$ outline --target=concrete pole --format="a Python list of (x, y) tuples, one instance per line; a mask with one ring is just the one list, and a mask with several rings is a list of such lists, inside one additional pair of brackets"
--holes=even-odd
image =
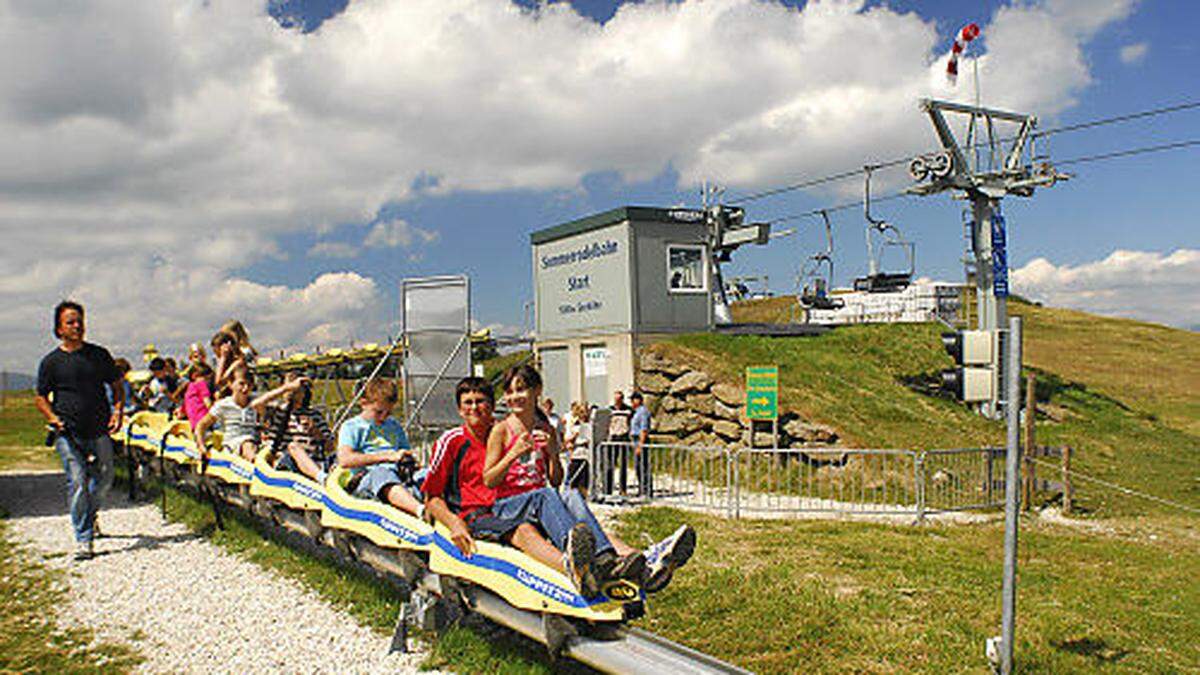
[(1002, 626), (1000, 659), (1002, 675), (1008, 675), (1013, 672), (1013, 659), (1016, 612), (1016, 590), (1020, 473), (1020, 381), (1022, 350), (1022, 326), (1020, 317), (1015, 317), (1010, 320), (1008, 343), (1009, 355), (1009, 367), (1006, 380), (1006, 407), (1007, 429), (1005, 523), (1003, 581), (1002, 594)]

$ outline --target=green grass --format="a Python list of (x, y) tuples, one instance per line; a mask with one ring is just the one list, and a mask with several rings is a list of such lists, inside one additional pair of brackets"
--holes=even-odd
[[(914, 527), (842, 522), (732, 521), (655, 507), (622, 517), (621, 534), (629, 541), (665, 536), (682, 520), (691, 523), (700, 534), (697, 554), (666, 591), (652, 599), (643, 627), (758, 673), (804, 672), (985, 672), (984, 641), (999, 632), (1001, 524)], [(1195, 522), (1171, 521), (1150, 526), (1132, 521), (1115, 527), (1111, 534), (1096, 535), (1027, 520), (1021, 534), (1017, 660), (1020, 672), (1082, 673), (1103, 670), (1126, 672), (1182, 672), (1200, 668), (1200, 588), (1194, 574), (1200, 567), (1200, 533)]]
[[(1200, 509), (1200, 408), (1194, 364), (1200, 356), (1200, 334), (1147, 324), (1011, 303), (1014, 313), (1025, 313), (1028, 335), (1027, 364), (1038, 377), (1039, 407), (1054, 414), (1037, 420), (1038, 443), (1073, 446), (1075, 470)], [(746, 365), (779, 364), (781, 408), (836, 428), (848, 446), (920, 449), (1004, 445), (1004, 423), (986, 420), (954, 401), (920, 392), (940, 371), (953, 365), (939, 343), (940, 326), (931, 324), (846, 326), (814, 338), (791, 339), (705, 334), (681, 336), (649, 348), (706, 370), (721, 380), (742, 383)], [(1079, 506), (1086, 512), (1110, 516), (1162, 512), (1168, 508), (1080, 482), (1076, 484)], [(781, 299), (741, 305), (738, 315), (764, 321), (780, 313)]]
[(32, 390), (16, 392), (5, 392), (4, 397), (4, 404), (0, 411), (0, 446), (41, 445), (44, 439), (44, 419), (34, 406), (34, 394)]
[(79, 626), (61, 627), (55, 617), (54, 608), (64, 600), (65, 594), (60, 572), (48, 568), (37, 561), (31, 552), (13, 542), (6, 521), (0, 518), (0, 672), (122, 673), (131, 671), (142, 659), (128, 646), (105, 643), (95, 643), (91, 632)]
[(10, 470), (53, 469), (60, 467), (59, 459), (53, 450), (44, 446), (45, 433), (44, 420), (33, 404), (33, 391), (5, 392), (4, 397), (4, 406), (0, 411), (0, 471)]

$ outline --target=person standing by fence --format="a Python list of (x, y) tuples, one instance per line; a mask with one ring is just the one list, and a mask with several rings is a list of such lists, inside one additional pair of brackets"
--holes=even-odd
[(650, 454), (650, 449), (646, 447), (651, 425), (651, 416), (640, 392), (634, 391), (629, 398), (633, 408), (633, 413), (630, 423), (630, 441), (633, 445), (634, 460), (639, 492), (641, 496), (649, 500), (653, 495)]
[[(35, 405), (52, 428), (48, 443), (53, 445), (61, 458), (68, 481), (68, 505), (77, 545), (75, 560), (86, 560), (93, 557), (93, 538), (97, 534), (95, 523), (100, 500), (111, 484), (113, 476), (113, 448), (108, 434), (119, 430), (122, 424), (125, 389), (119, 380), (122, 376), (108, 349), (85, 341), (84, 308), (74, 301), (62, 301), (54, 309), (54, 333), (61, 344), (44, 357), (39, 365)], [(105, 389), (106, 384), (111, 386), (113, 401), (109, 403)]]
[(605, 488), (605, 494), (612, 495), (614, 491), (613, 474), (616, 464), (620, 462), (620, 470), (619, 479), (620, 493), (623, 497), (627, 491), (627, 470), (629, 450), (628, 444), (630, 440), (630, 422), (633, 411), (624, 401), (624, 393), (618, 389), (614, 394), (613, 404), (610, 411), (608, 444), (606, 453)]

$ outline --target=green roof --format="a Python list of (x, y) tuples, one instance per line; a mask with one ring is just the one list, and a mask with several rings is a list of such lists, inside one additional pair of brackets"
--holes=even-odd
[(623, 206), (533, 232), (530, 236), (531, 243), (536, 245), (587, 232), (625, 221), (692, 222), (676, 216), (681, 213), (700, 214), (699, 210), (683, 208), (669, 208), (634, 206)]

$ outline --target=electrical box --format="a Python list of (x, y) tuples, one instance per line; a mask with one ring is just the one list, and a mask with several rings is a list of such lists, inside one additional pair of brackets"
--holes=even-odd
[(943, 345), (958, 367), (941, 372), (942, 388), (949, 391), (959, 400), (965, 402), (994, 402), (998, 384), (998, 356), (1000, 346), (998, 342), (999, 331), (965, 330), (941, 335)]
[(994, 331), (972, 330), (964, 330), (953, 333), (943, 333), (942, 338), (945, 349), (958, 364), (967, 365), (993, 364), (996, 351), (995, 336)]

